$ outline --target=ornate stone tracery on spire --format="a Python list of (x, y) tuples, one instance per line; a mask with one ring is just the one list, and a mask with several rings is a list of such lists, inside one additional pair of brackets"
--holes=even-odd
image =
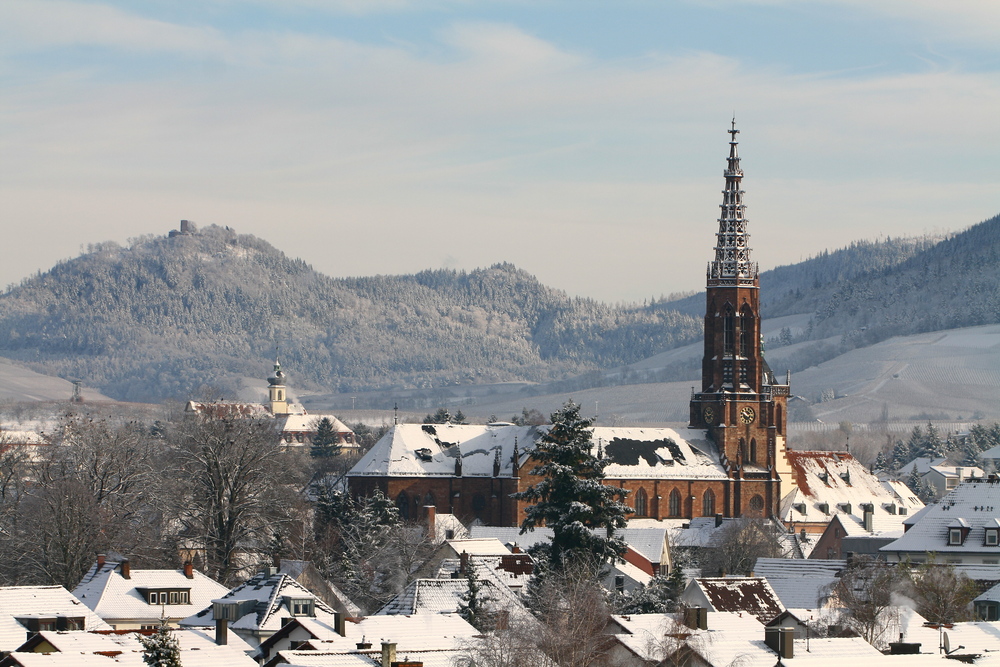
[(745, 208), (741, 183), (743, 175), (738, 154), (736, 136), (740, 132), (735, 128), (735, 117), (732, 122), (730, 147), (730, 151), (725, 172), (726, 182), (720, 216), (715, 249), (715, 258), (708, 266), (708, 282), (710, 286), (729, 285), (756, 286), (758, 267), (750, 258), (749, 236), (746, 225)]

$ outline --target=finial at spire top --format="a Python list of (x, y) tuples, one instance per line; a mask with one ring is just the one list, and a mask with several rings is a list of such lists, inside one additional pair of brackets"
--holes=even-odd
[(736, 138), (736, 134), (740, 132), (735, 126), (735, 113), (731, 122), (731, 130), (727, 131), (732, 137), (731, 142), (735, 142)]

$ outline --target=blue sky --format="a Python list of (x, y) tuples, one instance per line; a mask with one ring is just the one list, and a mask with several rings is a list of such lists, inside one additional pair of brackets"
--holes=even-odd
[(702, 287), (705, 263), (711, 258), (730, 116), (737, 115), (754, 254), (765, 269), (860, 239), (956, 231), (1000, 212), (997, 120), (1000, 110), (1000, 4), (993, 0), (736, 0), (637, 2), (314, 0), (91, 2), (4, 0), (0, 5), (0, 195), (5, 229), (17, 248), (0, 267), (0, 284), (11, 283), (77, 253), (89, 243), (165, 233), (183, 218), (255, 234), (330, 275), (405, 273), (440, 267), (469, 269), (510, 260), (556, 288), (608, 301), (633, 300)]

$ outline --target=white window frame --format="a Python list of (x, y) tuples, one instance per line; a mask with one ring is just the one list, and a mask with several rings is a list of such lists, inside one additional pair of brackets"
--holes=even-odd
[(960, 545), (963, 543), (962, 534), (962, 528), (949, 528), (948, 545)]

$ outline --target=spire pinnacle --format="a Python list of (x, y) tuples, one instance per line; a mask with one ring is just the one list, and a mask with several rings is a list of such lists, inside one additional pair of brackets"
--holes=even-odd
[(743, 202), (744, 191), (740, 188), (743, 175), (737, 148), (738, 144), (736, 137), (740, 131), (736, 127), (734, 114), (731, 124), (731, 129), (726, 131), (731, 135), (729, 156), (724, 174), (726, 180), (720, 218), (715, 249), (715, 259), (710, 263), (708, 271), (708, 286), (732, 285), (756, 287), (758, 265), (750, 260), (749, 235), (747, 231), (745, 212), (746, 207)]

